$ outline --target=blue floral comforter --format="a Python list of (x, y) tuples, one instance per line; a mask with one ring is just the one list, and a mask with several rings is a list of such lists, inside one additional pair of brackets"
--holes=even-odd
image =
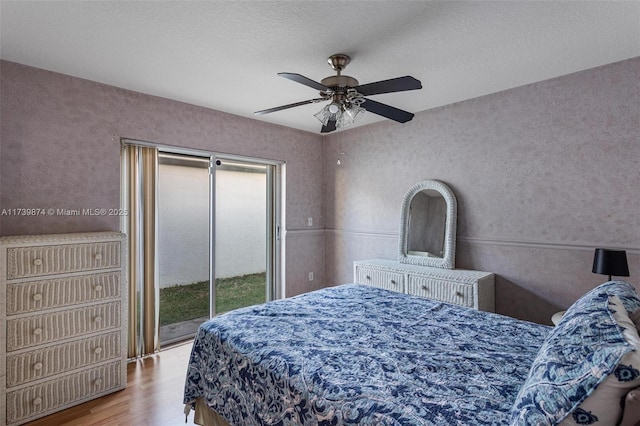
[(195, 339), (188, 369), (184, 395), (185, 405), (203, 396), (208, 405), (233, 425), (507, 425), (510, 408), (550, 327), (362, 285), (346, 284), (223, 314), (201, 325)]

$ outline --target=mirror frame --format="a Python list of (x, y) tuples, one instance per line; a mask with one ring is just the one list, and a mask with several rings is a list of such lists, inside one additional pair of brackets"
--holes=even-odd
[[(456, 234), (457, 224), (457, 200), (452, 190), (443, 182), (436, 180), (423, 180), (409, 189), (405, 195), (402, 203), (401, 212), (400, 237), (398, 260), (402, 263), (446, 269), (454, 269), (455, 265)], [(412, 200), (415, 195), (424, 190), (434, 190), (440, 193), (443, 197), (446, 203), (446, 220), (443, 252), (443, 257), (433, 257), (409, 255), (407, 249), (409, 225), (409, 210)]]

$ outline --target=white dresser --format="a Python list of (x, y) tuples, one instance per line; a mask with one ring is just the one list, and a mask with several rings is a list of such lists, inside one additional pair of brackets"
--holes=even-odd
[(98, 232), (94, 233), (0, 237), (0, 361), (0, 425), (17, 425), (113, 392), (126, 387), (127, 327), (126, 247), (124, 234), (113, 232)]
[(354, 261), (354, 283), (365, 284), (460, 305), (480, 310), (494, 312), (495, 307), (494, 273), (469, 270), (437, 268), (407, 264), (392, 260), (381, 259)]

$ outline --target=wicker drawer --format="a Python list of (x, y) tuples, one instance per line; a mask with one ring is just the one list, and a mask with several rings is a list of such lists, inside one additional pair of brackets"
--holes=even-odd
[(121, 333), (119, 331), (54, 346), (48, 346), (42, 349), (15, 355), (8, 355), (7, 360), (7, 374), (6, 381), (7, 387), (13, 387), (58, 374), (64, 373), (81, 368), (88, 367), (97, 363), (111, 359), (118, 359), (121, 355)]
[(63, 339), (68, 339), (92, 333), (119, 327), (121, 316), (121, 305), (120, 300), (108, 303), (95, 305), (52, 313), (17, 319), (7, 320), (7, 337), (6, 348), (7, 352), (53, 342)]
[(91, 399), (95, 396), (121, 387), (122, 370), (121, 361), (111, 363), (86, 370), (61, 378), (7, 393), (7, 424), (13, 424), (32, 417), (43, 415), (49, 412), (53, 412), (79, 401)]
[(114, 268), (119, 268), (121, 263), (121, 243), (117, 241), (95, 243), (37, 246), (33, 247), (15, 247), (7, 249), (7, 272), (6, 276), (8, 280), (42, 276), (87, 271)]
[(470, 307), (474, 307), (474, 285), (459, 283), (431, 278), (410, 275), (408, 279), (408, 293), (423, 297), (434, 299), (454, 304)]
[(400, 273), (379, 270), (371, 268), (360, 267), (356, 267), (356, 283), (361, 284), (365, 284), (400, 292), (404, 292), (404, 274)]
[(111, 273), (97, 274), (68, 277), (56, 279), (7, 284), (7, 315), (12, 315), (80, 304), (87, 302), (95, 302), (103, 299), (120, 297), (121, 277), (120, 271)]
[(0, 238), (0, 425), (16, 426), (124, 388), (126, 384), (127, 316), (126, 236), (119, 232), (88, 232), (84, 233), (10, 236)]
[[(436, 268), (418, 265), (406, 264), (384, 258), (354, 261), (354, 279), (355, 283), (376, 285), (377, 281), (401, 276), (404, 280), (401, 291), (408, 294), (447, 302), (479, 310), (494, 311), (495, 307), (494, 273), (471, 270)], [(376, 286), (388, 288), (388, 286), (378, 285)]]

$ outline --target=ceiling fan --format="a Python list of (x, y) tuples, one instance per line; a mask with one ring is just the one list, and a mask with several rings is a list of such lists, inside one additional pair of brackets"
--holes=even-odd
[(364, 96), (420, 89), (422, 88), (420, 81), (410, 76), (400, 77), (361, 85), (355, 78), (340, 74), (350, 62), (350, 56), (343, 54), (334, 54), (328, 58), (329, 65), (336, 71), (337, 75), (322, 79), (320, 83), (296, 73), (278, 73), (280, 76), (320, 91), (321, 97), (295, 103), (258, 111), (253, 114), (261, 115), (307, 104), (330, 101), (323, 109), (314, 115), (322, 124), (321, 133), (327, 133), (354, 123), (366, 111), (403, 123), (411, 120), (415, 114), (366, 98)]

